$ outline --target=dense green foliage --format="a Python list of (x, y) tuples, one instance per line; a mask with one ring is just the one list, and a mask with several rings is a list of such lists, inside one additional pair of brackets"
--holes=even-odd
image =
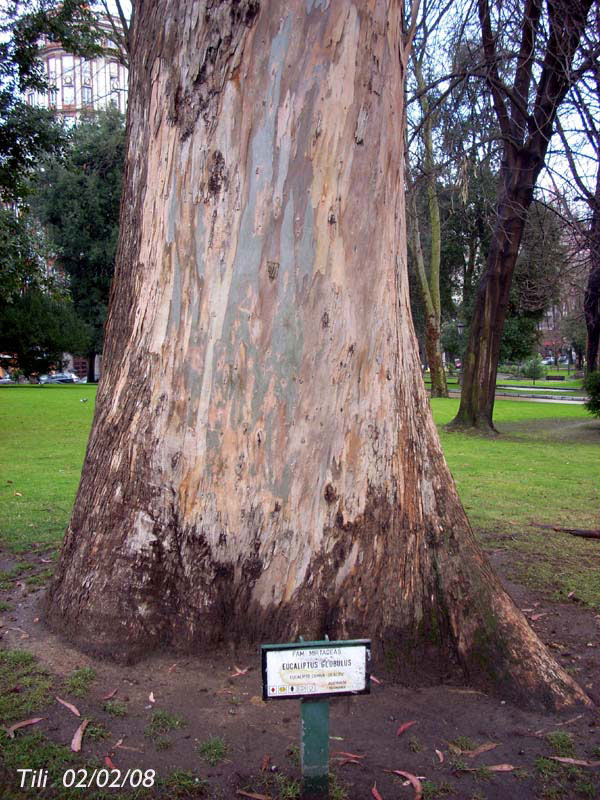
[(27, 209), (23, 208), (18, 213), (12, 208), (0, 207), (0, 309), (15, 298), (19, 296), (26, 287), (35, 288), (48, 288), (49, 280), (45, 266), (44, 249), (42, 238), (32, 223)]
[(75, 308), (79, 316), (92, 330), (89, 353), (99, 353), (102, 347), (103, 332), (113, 271), (118, 234), (119, 211), (123, 171), (125, 139), (124, 119), (115, 108), (82, 119), (72, 131), (63, 160), (47, 160), (38, 176), (36, 191), (32, 204), (47, 232), (49, 245), (55, 254), (57, 264), (67, 274)]
[(588, 400), (585, 404), (588, 411), (596, 417), (600, 418), (600, 371), (594, 371), (587, 375), (584, 380), (584, 386), (588, 394)]
[(0, 351), (9, 357), (2, 358), (3, 366), (16, 366), (26, 376), (45, 372), (52, 368), (61, 368), (64, 351), (79, 354), (86, 353), (89, 346), (90, 332), (88, 328), (77, 316), (71, 303), (63, 297), (55, 297), (38, 289), (29, 289), (5, 306), (0, 314)]

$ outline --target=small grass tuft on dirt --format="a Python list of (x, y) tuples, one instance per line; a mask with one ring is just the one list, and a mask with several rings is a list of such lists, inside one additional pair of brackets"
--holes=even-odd
[(213, 767), (219, 764), (224, 758), (227, 752), (227, 744), (223, 738), (214, 736), (196, 744), (196, 750), (208, 764)]
[(104, 711), (112, 716), (117, 717), (123, 717), (127, 715), (127, 708), (126, 704), (120, 701), (110, 700), (105, 702), (103, 706)]
[(0, 651), (0, 719), (6, 722), (16, 721), (41, 710), (50, 700), (50, 689), (53, 683), (45, 670), (40, 667), (35, 657), (27, 651), (15, 649)]
[(477, 746), (473, 740), (468, 737), (464, 736), (458, 736), (452, 741), (448, 743), (459, 750), (463, 751), (467, 751), (474, 750)]
[(153, 740), (157, 740), (162, 736), (170, 732), (180, 728), (186, 725), (186, 721), (181, 717), (164, 710), (156, 710), (151, 713), (150, 721), (146, 729), (146, 735)]
[(299, 800), (301, 788), (299, 781), (291, 779), (282, 773), (273, 773), (273, 780), (278, 796), (278, 800)]
[(553, 732), (547, 734), (545, 738), (552, 748), (554, 755), (562, 757), (575, 757), (575, 748), (571, 734), (564, 732)]
[(423, 780), (422, 782), (422, 792), (423, 800), (438, 800), (438, 798), (443, 798), (453, 793), (454, 789), (451, 785), (444, 781), (440, 782), (439, 784), (433, 781)]
[(81, 667), (73, 671), (65, 683), (65, 687), (67, 692), (78, 697), (82, 698), (88, 695), (91, 685), (96, 677), (96, 673), (94, 669), (90, 667)]
[(175, 770), (161, 782), (165, 789), (169, 791), (169, 798), (177, 798), (202, 797), (207, 796), (208, 783), (191, 771)]

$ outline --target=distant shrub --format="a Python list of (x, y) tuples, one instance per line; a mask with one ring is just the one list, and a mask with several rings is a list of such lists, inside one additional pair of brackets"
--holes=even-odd
[(600, 418), (600, 371), (594, 371), (586, 376), (584, 380), (584, 387), (588, 394), (588, 399), (585, 405), (586, 409), (593, 415)]
[(523, 375), (527, 378), (534, 380), (538, 380), (544, 378), (547, 373), (547, 371), (542, 362), (540, 357), (536, 356), (525, 362), (522, 368)]
[(516, 364), (501, 364), (498, 368), (498, 372), (508, 374), (513, 376), (517, 376), (521, 373), (521, 369), (520, 365)]

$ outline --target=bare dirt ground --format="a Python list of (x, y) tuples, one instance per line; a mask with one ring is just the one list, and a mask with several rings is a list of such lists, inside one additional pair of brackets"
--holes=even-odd
[[(68, 747), (80, 720), (54, 696), (75, 704), (83, 716), (107, 731), (104, 739), (84, 736), (80, 764), (100, 763), (120, 769), (153, 769), (164, 779), (171, 775), (170, 788), (154, 788), (139, 796), (228, 798), (251, 797), (291, 800), (298, 795), (299, 706), (298, 701), (262, 702), (259, 652), (212, 652), (199, 659), (169, 653), (151, 657), (136, 666), (125, 667), (93, 660), (67, 646), (44, 626), (39, 609), (44, 590), (31, 591), (18, 579), (1, 595), (11, 608), (1, 614), (0, 647), (32, 651), (53, 676), (53, 686), (35, 728), (52, 741)], [(600, 798), (600, 766), (564, 764), (549, 757), (571, 757), (584, 762), (600, 762), (600, 717), (595, 710), (577, 709), (558, 715), (531, 713), (460, 684), (418, 688), (398, 684), (379, 666), (370, 696), (332, 700), (330, 733), (332, 800), (374, 799), (373, 786), (383, 800), (418, 797), (416, 789), (389, 770), (401, 770), (420, 777), (423, 797), (474, 800)], [(511, 583), (507, 587), (542, 638), (600, 706), (600, 614), (573, 599), (559, 604)], [(96, 675), (85, 698), (68, 696), (63, 684), (74, 669), (92, 667)], [(4, 798), (21, 798), (16, 774), (5, 767), (0, 774)], [(172, 730), (151, 731), (157, 710), (173, 723)], [(502, 574), (510, 554), (492, 554), (495, 568)], [(87, 800), (94, 796), (91, 789), (72, 790), (71, 796)], [(54, 797), (52, 789), (38, 790), (31, 796)], [(221, 741), (219, 753), (209, 748), (217, 736)], [(491, 747), (475, 755), (466, 753), (486, 744)], [(15, 560), (8, 556), (2, 558), (4, 570)], [(113, 788), (101, 797), (119, 796)], [(111, 693), (119, 715), (107, 699)], [(40, 553), (28, 557), (32, 562), (43, 557)], [(397, 729), (415, 721), (398, 736)]]

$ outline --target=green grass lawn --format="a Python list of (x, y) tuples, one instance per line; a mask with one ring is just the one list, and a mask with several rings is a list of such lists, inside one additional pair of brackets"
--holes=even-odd
[(560, 595), (572, 591), (591, 604), (600, 606), (600, 543), (538, 528), (532, 522), (575, 528), (600, 528), (600, 422), (591, 417), (581, 405), (575, 405), (497, 400), (495, 406), (495, 422), (502, 435), (495, 438), (445, 431), (443, 425), (452, 419), (458, 407), (458, 398), (431, 400), (447, 462), (455, 478), (458, 490), (473, 526), (486, 547), (510, 549), (515, 553), (515, 578)]
[[(60, 543), (70, 514), (78, 484), (93, 413), (96, 386), (80, 385), (62, 385), (7, 387), (0, 387), (0, 508), (0, 544), (14, 551), (26, 551), (32, 544), (55, 545)], [(86, 397), (89, 402), (79, 402)]]
[[(515, 577), (554, 592), (574, 591), (589, 603), (600, 606), (600, 543), (534, 527), (533, 522), (580, 528), (600, 528), (600, 421), (591, 418), (582, 406), (497, 400), (495, 419), (502, 435), (496, 438), (446, 432), (442, 426), (453, 418), (458, 406), (458, 398), (431, 400), (446, 457), (473, 526), (486, 547), (510, 549), (515, 555)], [(34, 546), (57, 546), (61, 541), (74, 499), (92, 418), (96, 387), (91, 385), (0, 387), (0, 476), (0, 544), (13, 552), (23, 552)]]

